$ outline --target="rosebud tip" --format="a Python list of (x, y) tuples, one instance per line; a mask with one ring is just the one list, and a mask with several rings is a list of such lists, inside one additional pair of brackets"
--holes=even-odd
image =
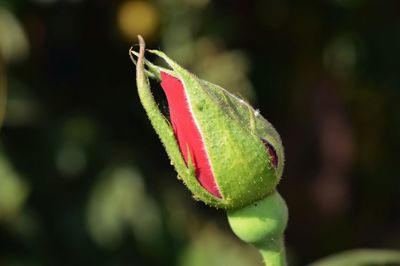
[(137, 36), (139, 40), (139, 45), (142, 46), (143, 45), (144, 47), (145, 42), (142, 36), (140, 35)]
[[(139, 45), (139, 53), (138, 60), (143, 59), (144, 55), (145, 47), (145, 42), (142, 36), (140, 35), (138, 35)], [(138, 63), (139, 65), (139, 62)]]

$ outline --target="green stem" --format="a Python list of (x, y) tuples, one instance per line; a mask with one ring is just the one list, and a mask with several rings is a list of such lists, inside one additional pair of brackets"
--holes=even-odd
[(287, 207), (285, 202), (278, 192), (274, 192), (274, 193), (259, 201), (240, 209), (230, 210), (227, 213), (229, 223), (234, 233), (242, 240), (256, 247), (260, 252), (266, 266), (286, 266), (286, 262), (284, 242), (284, 231), (287, 225), (288, 213)]
[(260, 248), (259, 251), (262, 257), (265, 264), (265, 265), (270, 266), (286, 266), (286, 259), (284, 243), (283, 239), (281, 239), (275, 243), (277, 245), (274, 247), (268, 246), (268, 248)]

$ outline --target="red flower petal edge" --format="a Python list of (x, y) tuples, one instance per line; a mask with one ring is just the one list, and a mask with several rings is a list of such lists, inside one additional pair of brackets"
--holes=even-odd
[(189, 149), (191, 158), (194, 164), (196, 177), (201, 185), (210, 193), (219, 198), (223, 198), (216, 183), (214, 175), (212, 171), (210, 163), (200, 130), (192, 113), (184, 87), (180, 80), (166, 73), (161, 71), (161, 85), (166, 95), (169, 107), (170, 117), (173, 129), (186, 164), (188, 160), (188, 147)]
[(278, 164), (278, 159), (277, 154), (275, 149), (266, 139), (262, 138), (261, 139), (265, 146), (269, 155), (270, 155), (272, 161), (271, 161), (274, 168), (276, 168)]

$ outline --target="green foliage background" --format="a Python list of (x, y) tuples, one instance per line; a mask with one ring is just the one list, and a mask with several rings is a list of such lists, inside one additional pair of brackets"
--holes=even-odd
[[(279, 189), (289, 206), (290, 215), (286, 238), (290, 265), (304, 265), (333, 253), (354, 248), (400, 248), (400, 181), (398, 168), (400, 125), (399, 101), (400, 97), (400, 21), (398, 1), (361, 1), (357, 0), (293, 1), (268, 0), (256, 1), (167, 0), (119, 1), (91, 0), (1, 0), (0, 5), (0, 122), (7, 98), (6, 113), (0, 136), (0, 265), (234, 265), (262, 265), (256, 251), (236, 240), (227, 225), (225, 214), (193, 201), (189, 193), (179, 181), (140, 104), (136, 90), (134, 68), (127, 51), (136, 42), (135, 35), (141, 33), (146, 38), (148, 47), (162, 50), (200, 77), (225, 87), (251, 101), (279, 131), (285, 146), (286, 166)], [(156, 89), (161, 108), (166, 111), (162, 93)]]

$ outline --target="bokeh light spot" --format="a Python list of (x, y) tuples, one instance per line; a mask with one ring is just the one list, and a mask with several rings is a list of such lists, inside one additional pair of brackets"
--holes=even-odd
[(72, 144), (67, 144), (60, 148), (56, 156), (56, 166), (59, 172), (66, 176), (72, 176), (76, 175), (80, 173), (85, 169), (87, 162), (86, 154), (82, 148), (76, 145)]
[(324, 50), (323, 59), (325, 67), (335, 75), (338, 76), (343, 76), (348, 75), (354, 72), (357, 63), (359, 59), (359, 50), (357, 44), (353, 38), (349, 36), (339, 36), (333, 39), (326, 47)]
[(29, 51), (29, 46), (27, 38), (21, 24), (15, 16), (9, 11), (0, 7), (0, 55), (5, 62), (13, 62), (19, 61), (25, 58)]
[(29, 187), (27, 183), (20, 177), (5, 157), (0, 153), (0, 221), (10, 219), (16, 216), (18, 212), (22, 207), (28, 195), (29, 191)]
[(157, 28), (159, 20), (158, 15), (155, 8), (151, 3), (143, 1), (128, 1), (121, 4), (118, 13), (118, 23), (120, 30), (127, 39), (130, 40), (136, 39), (138, 34), (142, 35), (145, 39), (151, 39), (153, 36)]
[(130, 231), (141, 243), (148, 243), (155, 242), (159, 239), (161, 231), (161, 223), (160, 214), (156, 204), (152, 198), (146, 192), (142, 177), (135, 168), (127, 166), (122, 166), (105, 171), (100, 179), (96, 184), (91, 194), (87, 212), (87, 223), (89, 232), (95, 242), (99, 245), (106, 248), (112, 249), (119, 246), (125, 234)]

